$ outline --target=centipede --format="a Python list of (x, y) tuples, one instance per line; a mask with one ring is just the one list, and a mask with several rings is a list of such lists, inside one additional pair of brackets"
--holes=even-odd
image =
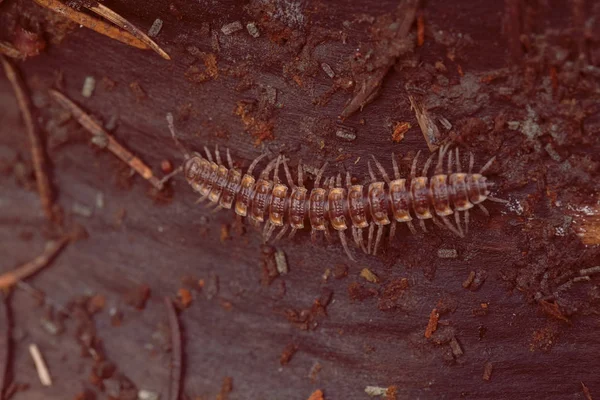
[[(405, 224), (412, 234), (417, 234), (416, 224), (423, 232), (428, 232), (425, 222), (429, 219), (436, 225), (462, 238), (468, 233), (471, 208), (477, 206), (487, 217), (490, 213), (483, 204), (486, 200), (506, 204), (507, 200), (492, 196), (490, 189), (494, 184), (484, 175), (497, 158), (493, 157), (477, 172), (473, 172), (475, 161), (473, 153), (469, 153), (469, 165), (467, 171), (463, 173), (459, 149), (450, 150), (451, 143), (443, 145), (426, 160), (420, 174), (418, 170), (419, 150), (413, 159), (409, 177), (401, 177), (396, 155), (391, 156), (393, 175), (389, 174), (374, 155), (368, 162), (369, 181), (367, 185), (353, 183), (350, 172), (324, 178), (328, 165), (327, 161), (318, 169), (311, 190), (305, 186), (302, 160), (298, 164), (295, 181), (286, 158), (280, 155), (266, 163), (260, 173), (255, 174), (258, 165), (268, 155), (264, 152), (253, 160), (245, 172), (234, 164), (230, 151), (226, 149), (226, 165), (217, 145), (213, 153), (204, 145), (205, 155), (187, 150), (178, 140), (174, 125), (173, 116), (169, 113), (167, 117), (168, 126), (173, 140), (184, 156), (184, 161), (173, 173), (182, 173), (194, 192), (200, 195), (197, 203), (209, 202), (215, 211), (232, 209), (237, 216), (248, 219), (251, 224), (262, 228), (263, 240), (276, 242), (287, 234), (290, 239), (300, 230), (309, 228), (312, 241), (316, 241), (320, 231), (330, 243), (333, 237), (330, 228), (337, 233), (344, 251), (351, 261), (356, 261), (349, 246), (346, 231), (350, 230), (355, 245), (365, 253), (376, 255), (381, 244), (385, 229), (389, 225), (389, 241), (394, 238), (399, 224)], [(286, 184), (279, 178), (283, 168)], [(437, 164), (432, 165), (437, 155)]]

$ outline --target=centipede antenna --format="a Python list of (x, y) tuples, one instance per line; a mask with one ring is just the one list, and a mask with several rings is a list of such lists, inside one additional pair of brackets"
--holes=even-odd
[(452, 156), (453, 154), (451, 150), (448, 154), (448, 162), (447, 166), (448, 170), (448, 175), (452, 174), (452, 160), (453, 162)]
[(352, 255), (348, 247), (348, 245), (345, 233), (345, 232), (341, 230), (340, 229), (339, 234), (340, 241), (344, 250), (346, 254), (350, 259), (350, 260), (354, 262), (356, 261)]
[(291, 175), (287, 162), (286, 158), (284, 157), (282, 162), (283, 162), (284, 171), (285, 173), (288, 184), (291, 188), (295, 188), (296, 186)]
[(336, 178), (336, 187), (341, 188), (342, 186), (342, 178), (340, 173), (339, 172)]
[(252, 175), (252, 173), (257, 164), (265, 157), (268, 155), (265, 153), (263, 153), (253, 160), (248, 169), (247, 172), (248, 175)]
[(474, 165), (474, 154), (471, 152), (469, 152), (469, 174), (472, 174), (472, 172)]
[(398, 166), (395, 155), (396, 154), (392, 153), (392, 163), (394, 174), (395, 180), (400, 179), (400, 175)]
[(374, 155), (371, 155), (376, 166), (380, 173), (384, 179), (385, 182), (389, 184), (390, 183), (390, 179), (389, 176), (380, 162), (376, 159)]
[(304, 187), (303, 180), (303, 168), (302, 161), (300, 158), (298, 165), (298, 186), (300, 187)]
[(368, 170), (370, 178), (373, 183), (377, 181), (377, 179), (373, 171), (370, 161), (368, 161)]
[(350, 173), (347, 170), (346, 175), (346, 184), (347, 188), (350, 188), (352, 186), (351, 177)]
[(411, 169), (411, 178), (415, 178), (416, 176), (416, 171), (419, 155), (420, 157), (421, 151), (422, 150), (419, 150), (416, 155), (413, 161)]
[(492, 196), (487, 196), (487, 200), (491, 200), (490, 201), (504, 204), (509, 203), (509, 201), (504, 199), (499, 198)]
[(383, 225), (378, 225), (377, 229), (377, 233), (374, 246), (373, 255), (377, 255), (376, 254), (383, 235), (384, 227)]
[(459, 148), (456, 148), (455, 153), (456, 151), (455, 157), (456, 155), (456, 163), (457, 173), (461, 173), (462, 171), (461, 165), (460, 161)]
[(213, 160), (212, 156), (207, 146), (204, 146), (204, 149), (208, 160), (209, 160), (212, 164)]
[(166, 114), (166, 119), (168, 124), (168, 128), (174, 141), (177, 148), (181, 151), (184, 156), (184, 159), (188, 160), (191, 156), (189, 152), (179, 141), (177, 137), (174, 125), (174, 121), (173, 114), (169, 112), (169, 113)]
[(423, 176), (427, 176), (428, 172), (429, 169), (435, 155), (436, 154), (431, 154), (428, 158), (424, 166), (423, 171)]
[(234, 166), (232, 158), (230, 152), (229, 148), (226, 148), (226, 154), (228, 165), (230, 169), (234, 169)]
[(325, 162), (318, 172), (315, 181), (315, 188), (318, 188), (319, 186), (320, 181), (325, 170), (328, 165), (328, 162)]
[(482, 167), (479, 173), (482, 174), (492, 165), (496, 158), (496, 156), (494, 156)]
[(216, 161), (217, 165), (221, 166), (223, 165), (222, 162), (220, 155), (219, 147), (217, 143), (215, 146), (215, 153)]
[(483, 204), (480, 203), (476, 205), (483, 211), (486, 216), (489, 216), (490, 215), (488, 210), (487, 209)]

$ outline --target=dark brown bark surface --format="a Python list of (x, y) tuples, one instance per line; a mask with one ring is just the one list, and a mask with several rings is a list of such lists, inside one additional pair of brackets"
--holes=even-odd
[[(178, 315), (183, 337), (183, 393), (193, 399), (306, 399), (319, 388), (327, 399), (364, 399), (366, 386), (397, 387), (397, 399), (586, 399), (582, 382), (593, 396), (600, 396), (599, 274), (575, 283), (581, 269), (599, 266), (600, 60), (600, 9), (590, 1), (422, 2), (416, 14), (424, 23), (424, 45), (418, 46), (416, 21), (407, 37), (397, 36), (406, 14), (397, 10), (398, 2), (306, 1), (108, 1), (104, 3), (146, 30), (158, 16), (165, 22), (156, 40), (171, 56), (172, 62), (65, 23), (30, 1), (0, 1), (0, 40), (13, 41), (16, 25), (35, 26), (49, 43), (41, 54), (16, 63), (29, 87), (36, 117), (45, 137), (57, 202), (65, 212), (65, 225), (82, 224), (89, 238), (71, 243), (51, 265), (26, 282), (45, 293), (45, 304), (18, 287), (10, 297), (13, 343), (8, 380), (31, 385), (13, 399), (71, 399), (87, 390), (104, 399), (116, 390), (124, 399), (129, 385), (167, 395), (170, 375), (169, 328), (163, 298), (189, 288), (193, 299)], [(376, 257), (355, 252), (358, 262), (349, 262), (338, 242), (312, 244), (307, 231), (274, 245), (286, 255), (289, 273), (277, 277), (261, 244), (261, 233), (247, 224), (241, 230), (231, 211), (214, 212), (195, 203), (196, 197), (180, 175), (160, 194), (111, 154), (90, 144), (90, 135), (47, 95), (50, 88), (57, 88), (109, 127), (114, 137), (161, 175), (161, 161), (182, 162), (182, 156), (169, 135), (165, 115), (172, 111), (181, 142), (189, 149), (228, 147), (238, 165), (245, 167), (262, 152), (287, 155), (294, 170), (300, 158), (311, 170), (329, 160), (331, 175), (348, 170), (361, 181), (367, 181), (367, 161), (372, 153), (391, 170), (390, 154), (401, 154), (403, 175), (417, 151), (429, 152), (407, 96), (413, 96), (425, 105), (445, 140), (453, 140), (463, 153), (475, 152), (478, 167), (494, 155), (498, 159), (488, 173), (498, 197), (510, 199), (509, 205), (486, 203), (491, 215), (473, 211), (468, 235), (463, 240), (429, 223), (427, 233), (412, 234), (402, 225), (393, 243)], [(29, 146), (10, 84), (0, 80), (0, 247), (2, 273), (39, 255), (58, 229), (47, 224), (32, 179)], [(378, 74), (385, 75), (375, 98), (342, 122), (338, 117), (365, 83)], [(47, 389), (41, 385), (27, 349), (35, 342), (44, 355), (55, 384)], [(404, 121), (412, 125), (401, 142), (391, 141), (395, 125)], [(86, 76), (94, 76), (97, 88), (89, 99), (80, 94)], [(425, 333), (433, 308), (440, 314), (437, 330), (427, 339)], [(225, 36), (222, 25), (241, 21), (245, 29)], [(261, 37), (252, 38), (244, 26), (254, 20)], [(151, 291), (147, 302), (134, 298), (145, 284)], [(89, 348), (104, 350), (104, 364), (90, 356)], [(380, 279), (371, 283), (359, 274), (366, 267)], [(457, 258), (439, 258), (438, 250), (456, 249)], [(357, 136), (351, 141), (335, 135), (341, 127)], [(494, 366), (488, 381), (483, 379), (486, 362)], [(476, 276), (468, 289), (462, 286), (472, 270)], [(327, 63), (336, 74), (331, 79), (320, 64)], [(99, 312), (92, 309), (102, 296), (106, 302)], [(63, 327), (58, 335), (48, 333), (57, 326)], [(447, 130), (439, 118), (452, 123)]]

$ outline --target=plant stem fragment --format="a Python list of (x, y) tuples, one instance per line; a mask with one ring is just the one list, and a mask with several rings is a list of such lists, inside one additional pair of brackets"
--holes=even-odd
[(46, 245), (46, 248), (42, 254), (30, 261), (20, 266), (13, 270), (0, 275), (0, 289), (6, 289), (11, 287), (20, 281), (34, 274), (43, 268), (51, 262), (72, 238), (72, 235), (66, 235), (56, 241), (50, 242)]
[(164, 300), (167, 311), (169, 323), (171, 340), (171, 353), (172, 357), (171, 360), (170, 379), (168, 400), (178, 400), (179, 398), (181, 380), (182, 364), (182, 349), (181, 334), (178, 320), (175, 308), (172, 301), (169, 297), (165, 297)]
[(46, 171), (46, 160), (42, 140), (37, 126), (31, 113), (31, 102), (29, 98), (25, 84), (11, 63), (5, 57), (0, 55), (0, 60), (3, 65), (5, 73), (12, 86), (17, 99), (17, 103), (21, 112), (30, 144), (34, 171), (36, 179), (36, 183), (43, 210), (48, 220), (55, 223), (57, 219), (54, 206), (54, 197), (51, 184), (50, 179)]
[(68, 110), (79, 123), (94, 136), (95, 143), (105, 147), (109, 150), (116, 156), (126, 163), (145, 179), (149, 181), (156, 189), (161, 190), (164, 188), (164, 182), (157, 178), (149, 167), (145, 163), (135, 156), (121, 145), (117, 141), (86, 113), (78, 106), (63, 94), (55, 90), (49, 90), (50, 95), (60, 103), (64, 108)]

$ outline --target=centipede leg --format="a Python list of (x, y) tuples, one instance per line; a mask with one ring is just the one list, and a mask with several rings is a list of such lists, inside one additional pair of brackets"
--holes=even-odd
[(389, 184), (390, 183), (390, 179), (389, 176), (384, 168), (380, 162), (376, 159), (374, 155), (371, 155), (376, 166), (380, 173), (384, 179), (385, 182)]
[(412, 221), (406, 221), (406, 223), (409, 228), (409, 229), (414, 236), (415, 234), (416, 236), (417, 232)]
[(394, 178), (397, 179), (395, 180), (400, 179), (400, 175), (399, 170), (397, 163), (396, 158), (394, 153), (392, 153), (392, 163), (394, 174)]
[(223, 209), (223, 207), (221, 205), (217, 204), (211, 211), (211, 213), (217, 213), (219, 211)]
[(452, 225), (447, 216), (442, 216), (441, 218), (447, 228), (456, 235), (462, 238), (464, 235), (462, 232), (461, 228), (460, 230), (460, 225), (458, 225), (459, 227), (458, 229)]
[(215, 156), (217, 165), (221, 166), (223, 165), (222, 162), (220, 155), (220, 153), (218, 145), (215, 145)]
[(431, 154), (429, 158), (427, 159), (423, 169), (423, 173), (422, 176), (427, 176), (428, 172), (429, 169), (435, 155), (436, 154)]
[(292, 228), (292, 231), (291, 229), (289, 236), (288, 234), (288, 239), (292, 239), (295, 235), (298, 229), (294, 228)]
[(288, 185), (292, 188), (293, 188), (297, 187), (295, 185), (285, 158), (283, 160), (283, 165), (287, 181), (288, 181)]
[(426, 227), (425, 225), (425, 221), (422, 219), (419, 220), (419, 225), (423, 231), (424, 232), (428, 232)]
[(284, 236), (288, 229), (289, 225), (285, 224), (278, 233), (275, 238), (273, 242), (277, 242), (278, 241)]
[(226, 156), (229, 169), (234, 169), (234, 166), (232, 158), (230, 152), (229, 148), (226, 148)]
[(457, 209), (457, 211), (455, 211), (455, 221), (458, 228), (461, 233), (462, 231), (462, 229), (460, 221), (460, 213)]
[(361, 229), (357, 228), (357, 236), (360, 248), (362, 249), (365, 254), (368, 254), (368, 250), (365, 246), (364, 242), (364, 238), (363, 229)]
[(490, 215), (488, 210), (487, 209), (483, 204), (480, 203), (476, 205), (483, 211), (486, 216), (489, 216)]
[(377, 230), (377, 235), (375, 241), (373, 253), (373, 255), (376, 255), (377, 253), (378, 248), (382, 238), (384, 230), (384, 225), (378, 225)]
[(465, 217), (465, 231), (468, 235), (469, 225), (469, 221), (470, 217), (469, 215), (469, 211), (468, 209), (464, 211)]
[(204, 146), (204, 148), (208, 161), (212, 163), (213, 162), (212, 153), (211, 155), (210, 151), (207, 146)]
[(487, 200), (493, 201), (494, 202), (501, 203), (505, 204), (510, 202), (509, 201), (504, 199), (502, 199), (492, 196), (487, 196)]
[(356, 261), (352, 255), (349, 249), (345, 233), (342, 229), (341, 231), (340, 229), (339, 234), (340, 241), (343, 247), (345, 252), (350, 259), (352, 261)]
[(469, 154), (469, 169), (468, 173), (471, 174), (474, 166), (474, 155), (471, 151)]
[(482, 174), (492, 165), (496, 158), (496, 156), (494, 156), (482, 167), (479, 173)]
[(318, 231), (314, 229), (311, 229), (311, 233), (310, 234), (312, 243), (315, 244), (317, 243), (317, 233)]
[(199, 198), (195, 201), (195, 204), (200, 204), (204, 202), (208, 197), (208, 194), (207, 194), (205, 195), (204, 195)]
[(416, 170), (419, 156), (420, 156), (421, 151), (419, 150), (416, 155), (413, 161), (411, 169), (410, 176), (412, 178), (416, 178)]
[(443, 229), (445, 228), (443, 224), (442, 226), (442, 223), (438, 221), (438, 219), (434, 216), (433, 215), (431, 219), (434, 224), (438, 227)]
[(368, 166), (368, 170), (371, 181), (372, 182), (376, 182), (377, 180), (377, 179), (373, 171), (370, 161), (369, 160), (367, 164)]
[(373, 222), (371, 222), (369, 228), (368, 236), (367, 249), (367, 254), (372, 254), (371, 251), (372, 244), (373, 240), (375, 225)]
[(330, 244), (333, 242), (331, 234), (329, 230), (329, 225), (327, 224), (325, 224), (325, 229), (323, 230), (325, 238), (326, 238), (328, 244)]
[(394, 219), (391, 223), (389, 239), (389, 243), (391, 244), (396, 232), (397, 226), (397, 221), (395, 220)]

